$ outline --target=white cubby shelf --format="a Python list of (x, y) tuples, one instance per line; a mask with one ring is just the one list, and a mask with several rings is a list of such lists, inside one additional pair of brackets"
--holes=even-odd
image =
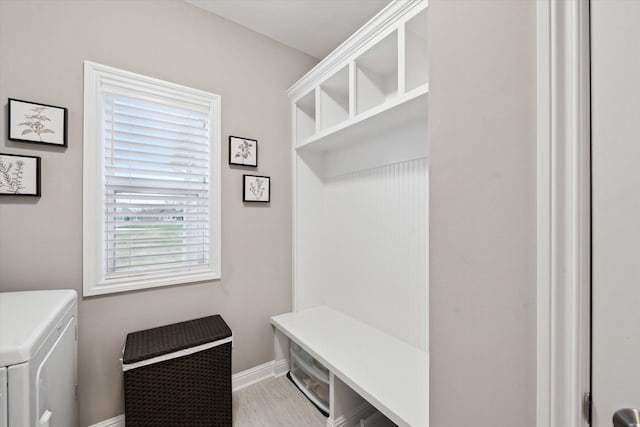
[[(386, 15), (396, 20), (390, 25), (378, 25), (375, 18), (319, 64), (288, 91), (293, 101), (294, 111), (294, 148), (312, 148), (323, 152), (340, 147), (336, 140), (348, 145), (349, 138), (338, 135), (361, 123), (375, 118), (383, 127), (387, 118), (394, 118), (394, 114), (386, 114), (400, 108), (403, 112), (412, 113), (404, 104), (416, 105), (421, 116), (413, 114), (416, 120), (426, 119), (425, 100), (422, 104), (413, 102), (415, 98), (426, 97), (429, 92), (426, 35), (427, 1), (404, 1), (391, 4)], [(389, 122), (388, 127), (394, 126), (394, 122)]]

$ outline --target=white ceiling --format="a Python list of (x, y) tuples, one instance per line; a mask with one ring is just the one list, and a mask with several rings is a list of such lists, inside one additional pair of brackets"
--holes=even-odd
[(319, 59), (323, 58), (389, 3), (391, 0), (184, 0), (186, 2), (237, 23), (286, 45), (299, 50)]

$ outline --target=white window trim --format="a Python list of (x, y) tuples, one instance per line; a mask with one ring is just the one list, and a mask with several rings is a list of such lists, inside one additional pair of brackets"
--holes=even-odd
[[(83, 296), (91, 296), (217, 279), (221, 278), (221, 97), (218, 95), (125, 71), (88, 61), (84, 61), (84, 119), (83, 142)], [(102, 238), (102, 228), (104, 221), (100, 196), (101, 177), (97, 171), (101, 170), (102, 156), (100, 139), (101, 135), (100, 115), (97, 110), (100, 85), (103, 79), (122, 79), (133, 80), (151, 93), (159, 95), (178, 92), (183, 96), (189, 97), (192, 102), (213, 106), (211, 115), (210, 182), (210, 267), (193, 273), (181, 273), (177, 275), (160, 274), (139, 279), (110, 279), (106, 283), (101, 277), (101, 264), (102, 256), (99, 243)]]

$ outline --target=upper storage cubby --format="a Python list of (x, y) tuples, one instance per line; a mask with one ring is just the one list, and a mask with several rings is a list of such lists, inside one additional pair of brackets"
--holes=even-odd
[(320, 85), (320, 106), (321, 130), (325, 130), (349, 119), (349, 68), (345, 67)]
[[(355, 136), (352, 129), (387, 129), (390, 122), (396, 123), (398, 117), (417, 117), (426, 125), (426, 117), (422, 112), (427, 102), (428, 84), (426, 33), (427, 0), (394, 0), (386, 7), (290, 88), (288, 93), (293, 102), (294, 116), (294, 148), (325, 152), (367, 140), (359, 130)], [(413, 114), (417, 110), (421, 114)]]
[(398, 40), (397, 31), (395, 31), (368, 50), (356, 59), (356, 114), (360, 114), (380, 105), (398, 95)]
[(405, 82), (406, 90), (409, 91), (428, 83), (428, 78), (427, 32), (427, 9), (424, 9), (405, 23)]
[(310, 92), (295, 103), (296, 136), (298, 141), (301, 141), (315, 134), (316, 132), (316, 104), (315, 91), (311, 90)]

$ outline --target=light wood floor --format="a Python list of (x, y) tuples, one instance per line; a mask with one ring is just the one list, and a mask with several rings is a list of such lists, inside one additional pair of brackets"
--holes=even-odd
[(290, 381), (286, 376), (277, 378), (273, 378), (262, 381), (233, 393), (233, 427), (325, 427), (326, 419)]

